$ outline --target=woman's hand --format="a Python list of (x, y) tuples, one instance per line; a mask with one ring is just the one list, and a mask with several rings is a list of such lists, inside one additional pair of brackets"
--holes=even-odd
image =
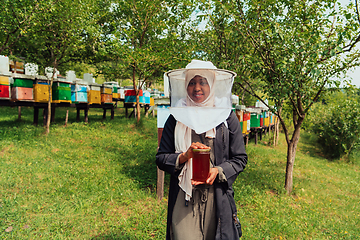
[(217, 168), (211, 168), (209, 174), (208, 178), (207, 178), (206, 182), (196, 181), (192, 180), (192, 185), (196, 185), (205, 184), (212, 185), (216, 178), (219, 172)]
[(182, 164), (187, 161), (191, 158), (193, 157), (193, 149), (209, 149), (211, 148), (201, 143), (197, 142), (193, 142), (186, 152), (184, 152), (180, 154), (179, 163)]

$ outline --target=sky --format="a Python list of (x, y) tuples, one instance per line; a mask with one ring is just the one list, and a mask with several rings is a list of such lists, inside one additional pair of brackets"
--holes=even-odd
[[(360, 86), (360, 66), (355, 68), (354, 68), (348, 71), (347, 75), (352, 79), (351, 82), (351, 83), (359, 88)], [(345, 6), (349, 4), (350, 2), (354, 2), (354, 0), (338, 0), (339, 2)], [(360, 43), (358, 43), (357, 46), (358, 50), (360, 47)]]

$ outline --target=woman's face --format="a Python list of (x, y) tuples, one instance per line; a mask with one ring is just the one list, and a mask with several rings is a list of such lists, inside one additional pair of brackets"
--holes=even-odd
[(191, 99), (196, 103), (200, 103), (204, 101), (209, 96), (210, 92), (210, 87), (208, 83), (206, 78), (196, 75), (195, 77), (191, 79), (189, 83), (187, 88), (187, 92)]

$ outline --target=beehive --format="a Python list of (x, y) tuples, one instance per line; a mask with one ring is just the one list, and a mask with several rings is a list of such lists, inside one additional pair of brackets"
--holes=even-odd
[(270, 121), (270, 119), (268, 115), (265, 119), (264, 117), (264, 125), (267, 127), (269, 127)]
[(106, 94), (112, 94), (112, 87), (108, 85), (104, 85), (104, 83), (101, 87), (101, 93)]
[(247, 121), (242, 121), (244, 122), (241, 122), (242, 129), (242, 133), (245, 134), (247, 133)]
[(118, 88), (118, 93), (120, 93), (120, 97), (121, 99), (125, 99), (125, 92), (124, 88), (120, 88), (119, 90)]
[[(33, 86), (34, 97), (34, 101), (37, 102), (48, 102), (49, 98), (49, 84), (50, 84), (48, 80), (45, 76), (36, 76), (35, 79), (34, 88)], [(51, 89), (50, 90), (51, 92)]]
[(20, 100), (18, 101), (25, 100), (34, 100), (33, 95), (33, 88), (17, 87), (12, 87), (11, 90), (11, 96), (12, 100)]
[(92, 83), (93, 84), (89, 84), (89, 89), (87, 97), (88, 97), (88, 103), (91, 104), (101, 104), (101, 99), (100, 84)]
[(15, 101), (21, 101), (23, 100), (30, 101), (34, 100), (33, 91), (33, 86), (35, 78), (32, 76), (21, 74), (14, 73), (12, 83), (10, 84), (11, 88), (11, 99)]
[(25, 75), (21, 74), (14, 74), (13, 76), (13, 80), (12, 87), (20, 87), (29, 88), (33, 88), (34, 80), (34, 76)]
[(155, 104), (154, 98), (150, 97), (150, 106), (154, 106)]
[(61, 79), (57, 79), (53, 81), (52, 90), (52, 102), (55, 103), (71, 103), (71, 83), (65, 80)]
[(260, 114), (255, 113), (251, 113), (250, 126), (251, 127), (260, 127)]
[(0, 99), (10, 99), (10, 76), (8, 75), (0, 75)]
[(14, 73), (18, 73), (23, 74), (25, 73), (25, 69), (24, 66), (25, 66), (23, 62), (15, 62), (12, 60), (10, 60), (9, 63), (10, 67), (10, 71)]
[(112, 104), (112, 94), (106, 94), (102, 93), (101, 96), (101, 103), (110, 104)]
[(108, 84), (102, 84), (101, 89), (101, 103), (105, 103), (107, 104), (112, 103), (112, 99), (113, 95), (112, 94), (113, 90), (113, 86)]
[(146, 91), (143, 92), (144, 102), (146, 104), (150, 104), (150, 92)]
[(74, 81), (71, 85), (71, 101), (74, 103), (87, 103), (88, 101), (88, 86), (86, 82)]
[[(135, 90), (129, 89), (125, 91), (125, 103), (132, 103), (136, 102), (136, 94)], [(143, 102), (143, 98), (140, 97), (143, 97), (143, 91), (141, 90), (139, 90), (139, 101), (140, 103)]]
[(120, 92), (120, 87), (114, 86), (113, 87), (112, 97), (115, 99), (120, 99), (120, 93), (119, 90)]
[(244, 120), (244, 110), (247, 108), (243, 105), (236, 105), (235, 108), (235, 113), (237, 117), (239, 120), (239, 122), (243, 122)]

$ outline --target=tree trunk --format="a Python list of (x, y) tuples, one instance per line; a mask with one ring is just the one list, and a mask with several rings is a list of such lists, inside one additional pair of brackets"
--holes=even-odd
[(292, 143), (288, 145), (287, 156), (286, 174), (285, 179), (285, 188), (286, 192), (290, 195), (292, 191), (293, 185), (293, 170), (295, 159), (296, 151), (296, 147), (297, 143)]
[(138, 89), (138, 93), (136, 97), (137, 105), (137, 110), (136, 108), (137, 112), (137, 122), (141, 121), (140, 120), (140, 111), (141, 107), (140, 109), (139, 96), (139, 91)]
[(137, 89), (136, 79), (135, 68), (135, 64), (133, 67), (133, 74), (132, 78), (133, 82), (133, 86), (136, 94), (136, 108), (137, 122), (141, 121), (140, 120), (140, 109), (139, 96), (139, 92), (140, 92), (138, 88)]
[(57, 61), (56, 58), (55, 58), (53, 66), (53, 72), (49, 85), (49, 91), (48, 108), (47, 115), (46, 130), (46, 134), (49, 134), (50, 130), (51, 114), (52, 111), (51, 110), (52, 91), (52, 87), (55, 74), (57, 65)]
[(293, 171), (296, 153), (297, 144), (298, 144), (300, 136), (300, 129), (303, 118), (300, 122), (300, 124), (296, 124), (295, 127), (292, 138), (288, 143), (287, 150), (287, 162), (286, 169), (285, 184), (285, 188), (286, 192), (290, 195), (292, 191), (293, 187)]
[(277, 118), (275, 119), (274, 132), (274, 137), (273, 141), (274, 140), (273, 142), (275, 148), (278, 144), (279, 138), (279, 119)]

